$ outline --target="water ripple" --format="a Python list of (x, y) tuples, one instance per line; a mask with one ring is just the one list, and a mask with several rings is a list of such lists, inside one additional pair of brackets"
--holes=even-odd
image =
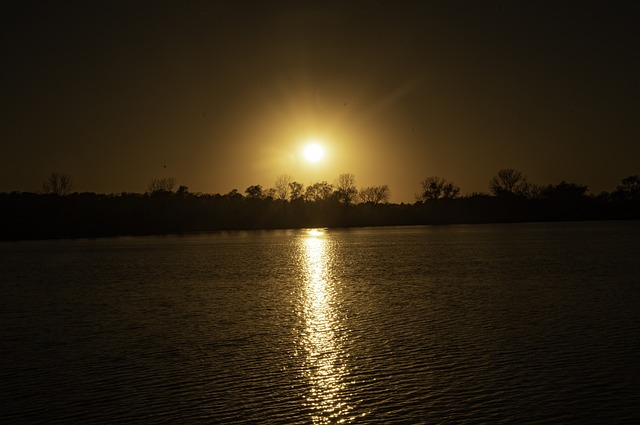
[(1, 423), (272, 423), (276, 424), (349, 423), (637, 423), (640, 416), (640, 368), (636, 359), (640, 348), (640, 267), (636, 257), (640, 225), (575, 223), (507, 226), (454, 226), (443, 228), (414, 228), (245, 233), (174, 238), (138, 238), (1, 244), (0, 309), (0, 383)]

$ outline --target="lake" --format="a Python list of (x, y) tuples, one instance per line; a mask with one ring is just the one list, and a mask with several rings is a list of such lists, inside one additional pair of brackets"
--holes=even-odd
[(640, 221), (398, 227), (231, 232), (176, 236), (8, 242), (0, 242), (0, 401), (0, 423), (274, 423), (291, 424), (346, 423), (639, 423), (640, 407)]

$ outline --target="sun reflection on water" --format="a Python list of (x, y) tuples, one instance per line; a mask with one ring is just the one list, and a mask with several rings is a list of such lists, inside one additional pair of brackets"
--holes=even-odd
[(344, 343), (344, 330), (338, 315), (335, 282), (331, 275), (331, 263), (335, 255), (329, 239), (323, 230), (313, 229), (306, 232), (301, 239), (304, 274), (303, 305), (302, 310), (305, 327), (300, 342), (305, 354), (303, 373), (310, 383), (310, 393), (307, 398), (308, 405), (313, 409), (313, 423), (342, 423), (350, 421), (349, 412), (354, 408), (350, 404), (350, 399), (346, 385), (348, 373)]

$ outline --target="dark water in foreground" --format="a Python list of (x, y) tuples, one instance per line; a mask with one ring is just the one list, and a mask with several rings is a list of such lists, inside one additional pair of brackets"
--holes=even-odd
[(154, 237), (0, 243), (0, 423), (303, 423), (637, 423), (640, 419), (640, 222), (592, 222), (588, 223), (523, 224), (304, 231), (237, 232), (181, 237)]

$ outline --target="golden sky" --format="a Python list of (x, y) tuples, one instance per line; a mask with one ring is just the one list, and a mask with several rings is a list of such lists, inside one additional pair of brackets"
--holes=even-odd
[[(500, 168), (518, 168), (539, 185), (566, 181), (587, 184), (592, 192), (614, 189), (623, 177), (639, 173), (638, 80), (640, 74), (638, 8), (625, 2), (522, 2), (481, 0), (440, 2), (231, 2), (101, 2), (18, 2), (2, 13), (2, 94), (0, 191), (37, 191), (45, 176), (53, 171), (71, 174), (76, 191), (143, 192), (151, 178), (172, 176), (195, 192), (222, 193), (256, 184), (269, 188), (282, 173), (306, 185), (323, 180), (333, 182), (340, 173), (354, 173), (358, 186), (389, 184), (394, 202), (413, 202), (421, 180), (434, 174), (455, 181), (465, 193), (487, 190), (489, 178)], [(309, 139), (320, 140), (326, 150), (323, 160), (313, 164), (303, 160), (302, 149)]]

